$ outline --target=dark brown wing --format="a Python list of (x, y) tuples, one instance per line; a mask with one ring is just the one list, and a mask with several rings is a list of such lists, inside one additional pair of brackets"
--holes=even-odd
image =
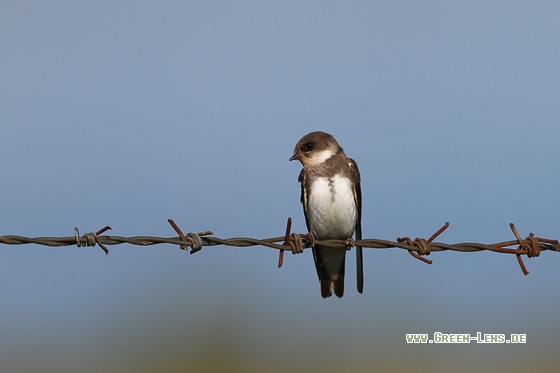
[[(355, 198), (357, 209), (358, 215), (356, 224), (355, 233), (356, 240), (362, 240), (362, 233), (361, 222), (362, 212), (361, 214), (362, 207), (361, 186), (359, 182), (355, 187)], [(357, 288), (359, 293), (363, 293), (363, 286), (364, 282), (363, 273), (363, 251), (361, 246), (356, 246), (356, 254)]]
[[(361, 217), (362, 219), (362, 201), (361, 184), (359, 170), (355, 161), (349, 158), (349, 164), (352, 171), (352, 179), (354, 182), (354, 200), (356, 205), (357, 213), (357, 218), (355, 230), (355, 236), (356, 240), (361, 240), (362, 238)], [(361, 246), (356, 246), (356, 263), (357, 285), (357, 289), (359, 293), (363, 293), (363, 286), (364, 282), (363, 273), (363, 250)]]
[(310, 232), (310, 229), (308, 215), (307, 190), (306, 192), (306, 175), (304, 171), (306, 170), (302, 169), (298, 177), (298, 182), (300, 182), (301, 188), (301, 193), (300, 200), (303, 206), (304, 214), (306, 225), (308, 232)]

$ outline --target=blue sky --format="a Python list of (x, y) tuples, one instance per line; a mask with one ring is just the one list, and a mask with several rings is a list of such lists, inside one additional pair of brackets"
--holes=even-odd
[[(165, 219), (172, 218), (186, 231), (212, 230), (217, 237), (271, 237), (283, 235), (287, 216), (293, 217), (295, 232), (306, 232), (296, 179), (301, 165), (288, 161), (297, 140), (311, 130), (329, 131), (358, 163), (362, 174), (364, 236), (393, 240), (404, 235), (427, 238), (447, 220), (451, 226), (438, 240), (444, 242), (496, 242), (513, 239), (508, 223), (514, 222), (522, 235), (559, 238), (557, 210), (560, 60), (560, 5), (554, 2), (345, 2), (109, 2), (22, 2), (0, 4), (0, 69), (0, 175), (0, 235), (71, 236), (76, 225), (84, 234), (110, 224), (114, 235), (174, 236)], [(557, 283), (560, 256), (549, 251), (525, 262), (531, 275), (523, 276), (514, 257), (489, 253), (433, 253), (430, 267), (398, 249), (365, 251), (365, 294), (355, 293), (353, 260), (348, 260), (345, 298), (322, 300), (310, 252), (286, 257), (283, 269), (276, 269), (277, 251), (265, 248), (207, 248), (192, 256), (171, 245), (144, 247), (114, 245), (106, 257), (99, 248), (3, 246), (0, 270), (2, 367), (17, 371), (136, 371), (186, 369), (359, 371), (367, 368), (431, 370), (551, 369), (559, 363), (556, 352), (559, 298)], [(526, 345), (406, 345), (405, 333), (526, 333)]]

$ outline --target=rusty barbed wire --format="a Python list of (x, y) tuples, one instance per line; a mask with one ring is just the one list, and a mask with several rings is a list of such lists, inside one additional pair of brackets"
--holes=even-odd
[[(261, 239), (243, 237), (225, 238), (214, 237), (211, 231), (184, 234), (171, 218), (167, 220), (179, 237), (169, 237), (139, 236), (129, 237), (101, 235), (112, 228), (107, 226), (97, 231), (80, 235), (78, 228), (74, 228), (74, 236), (64, 237), (37, 237), (33, 238), (14, 235), (8, 235), (0, 236), (0, 243), (8, 245), (34, 244), (55, 247), (67, 246), (92, 247), (98, 245), (106, 254), (110, 253), (107, 246), (123, 244), (129, 244), (143, 246), (166, 244), (178, 245), (181, 249), (186, 251), (190, 248), (190, 254), (200, 251), (203, 247), (223, 245), (237, 247), (243, 247), (262, 246), (279, 250), (278, 268), (282, 266), (284, 250), (288, 250), (295, 254), (299, 253), (315, 244), (334, 247), (349, 247), (349, 240), (317, 240), (309, 233), (303, 234), (291, 233), (291, 218), (288, 218), (286, 229), (284, 236)], [(414, 257), (428, 264), (433, 262), (423, 257), (433, 252), (448, 251), (469, 252), (488, 251), (516, 255), (517, 260), (524, 275), (529, 275), (522, 259), (522, 254), (530, 258), (539, 256), (540, 252), (548, 250), (560, 252), (560, 243), (556, 240), (537, 237), (531, 232), (524, 240), (520, 235), (513, 223), (509, 225), (516, 239), (492, 244), (470, 243), (471, 242), (450, 244), (433, 241), (449, 227), (447, 222), (432, 235), (429, 239), (417, 238), (413, 240), (408, 237), (398, 238), (394, 241), (372, 238), (368, 238), (351, 242), (351, 246), (359, 246), (365, 248), (382, 249), (397, 248), (406, 250)]]

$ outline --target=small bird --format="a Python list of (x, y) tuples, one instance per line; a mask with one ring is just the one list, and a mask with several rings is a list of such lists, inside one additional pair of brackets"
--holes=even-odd
[[(318, 240), (339, 239), (347, 240), (351, 243), (353, 232), (357, 240), (361, 240), (362, 236), (361, 227), (361, 213), (362, 201), (359, 170), (355, 161), (347, 157), (342, 149), (333, 136), (325, 132), (318, 131), (307, 134), (299, 140), (294, 149), (294, 154), (289, 160), (299, 160), (303, 166), (298, 179), (301, 184), (301, 199), (308, 231)], [(344, 292), (345, 259), (346, 247), (331, 247), (316, 245), (312, 248), (316, 268), (320, 283), (322, 298), (331, 297), (333, 289), (337, 297), (342, 297)], [(357, 273), (357, 286), (359, 294), (363, 292), (363, 260), (361, 247), (356, 247)]]

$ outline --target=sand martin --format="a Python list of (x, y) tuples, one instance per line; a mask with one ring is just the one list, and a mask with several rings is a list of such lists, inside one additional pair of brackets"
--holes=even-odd
[[(359, 171), (356, 162), (345, 155), (343, 150), (333, 136), (324, 132), (316, 131), (308, 134), (299, 140), (294, 149), (294, 153), (290, 160), (299, 160), (303, 166), (298, 179), (301, 184), (301, 197), (307, 228), (318, 240), (337, 239), (347, 240), (355, 233), (356, 240), (361, 240), (361, 209), (362, 203)], [(344, 290), (345, 261), (346, 247), (330, 247), (315, 245), (312, 249), (316, 268), (320, 283), (321, 295), (326, 298), (332, 295), (332, 288), (338, 297), (342, 297)], [(363, 290), (363, 271), (362, 248), (356, 246), (357, 270), (357, 287), (361, 294)]]

